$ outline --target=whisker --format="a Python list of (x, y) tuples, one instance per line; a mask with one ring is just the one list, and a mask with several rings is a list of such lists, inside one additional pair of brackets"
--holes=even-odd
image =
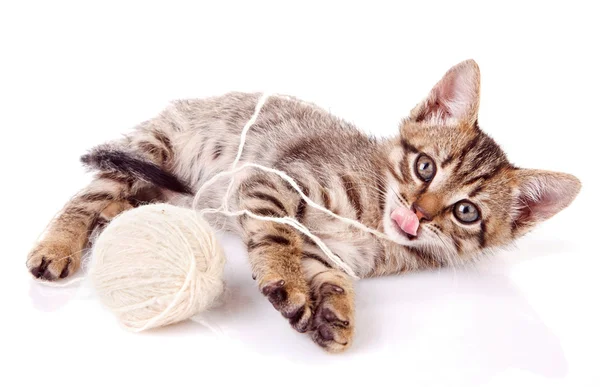
[(446, 261), (449, 263), (453, 270), (455, 277), (456, 275), (456, 263), (453, 258), (455, 254), (448, 254), (447, 251), (456, 251), (455, 247), (445, 240), (435, 228), (431, 228), (433, 225), (423, 225), (423, 229), (428, 231), (432, 234), (436, 236), (446, 250), (444, 256)]

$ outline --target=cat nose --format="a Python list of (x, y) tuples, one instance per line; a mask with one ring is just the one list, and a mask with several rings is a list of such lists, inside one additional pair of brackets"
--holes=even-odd
[(442, 199), (437, 195), (433, 193), (425, 193), (417, 200), (416, 200), (412, 206), (412, 211), (416, 214), (419, 221), (432, 221), (435, 216), (440, 213), (442, 209), (443, 203)]
[(421, 222), (424, 218), (427, 221), (431, 221), (433, 218), (430, 213), (418, 204), (414, 203), (412, 207), (413, 211), (417, 216), (417, 217)]

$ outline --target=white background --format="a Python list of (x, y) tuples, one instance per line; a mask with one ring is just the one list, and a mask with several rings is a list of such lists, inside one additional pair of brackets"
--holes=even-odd
[[(0, 93), (2, 240), (1, 268), (0, 385), (78, 386), (83, 385), (220, 385), (224, 380), (253, 385), (347, 384), (370, 385), (384, 381), (398, 385), (572, 386), (599, 385), (598, 248), (598, 141), (598, 13), (591, 4), (575, 3), (444, 2), (439, 4), (416, 1), (392, 5), (370, 1), (359, 5), (349, 2), (195, 2), (188, 6), (173, 2), (96, 2), (18, 1), (0, 4)], [(145, 334), (126, 333), (84, 288), (49, 289), (33, 283), (24, 268), (26, 254), (50, 218), (88, 179), (77, 160), (89, 147), (115, 137), (158, 112), (171, 99), (210, 96), (233, 90), (286, 92), (318, 103), (370, 132), (384, 136), (395, 133), (398, 123), (452, 64), (474, 57), (482, 69), (481, 126), (501, 144), (516, 165), (572, 172), (583, 181), (583, 191), (571, 207), (486, 264), (461, 272), (445, 271), (363, 281), (357, 284), (357, 332), (354, 346), (344, 355), (327, 355), (307, 338), (293, 331), (254, 287), (240, 242), (227, 237), (229, 301), (210, 318), (220, 335), (192, 322)]]

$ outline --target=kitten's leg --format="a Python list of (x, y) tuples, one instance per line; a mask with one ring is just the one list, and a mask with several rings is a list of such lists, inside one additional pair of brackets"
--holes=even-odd
[(317, 255), (309, 253), (304, 253), (302, 262), (305, 275), (310, 284), (312, 296), (314, 303), (314, 313), (311, 325), (311, 338), (320, 346), (331, 352), (341, 352), (350, 347), (354, 333), (354, 294), (352, 280), (344, 272), (333, 268), (325, 261)]
[[(296, 230), (286, 225), (254, 219), (249, 217), (243, 217), (239, 219), (242, 227), (242, 234), (246, 243), (253, 274), (261, 291), (281, 314), (289, 320), (291, 325), (300, 332), (304, 332), (308, 329), (312, 314), (309, 286), (303, 274), (301, 265), (302, 239)], [(255, 182), (242, 187), (240, 191), (240, 206), (249, 210), (258, 215), (278, 217), (289, 216), (294, 216), (297, 208), (298, 198), (284, 188), (277, 189), (275, 184), (259, 184)]]
[[(98, 166), (101, 171), (90, 185), (68, 202), (56, 219), (52, 221), (42, 239), (30, 252), (27, 261), (27, 267), (35, 277), (54, 280), (73, 274), (80, 267), (82, 251), (87, 245), (89, 236), (98, 221), (108, 221), (121, 212), (131, 207), (130, 201), (135, 203), (136, 200), (147, 201), (159, 198), (160, 192), (154, 185), (137, 179), (132, 175), (115, 171), (103, 171), (102, 165)], [(149, 130), (141, 130), (119, 143), (142, 160), (147, 160), (155, 166), (165, 166), (169, 164), (173, 156), (168, 136), (149, 123)], [(102, 151), (98, 151), (96, 156), (103, 156)], [(111, 150), (109, 145), (106, 149)]]
[(87, 188), (70, 200), (57, 217), (49, 226), (43, 238), (31, 251), (27, 260), (27, 267), (35, 277), (53, 280), (66, 277), (74, 272), (80, 267), (82, 251), (87, 245), (89, 235), (98, 220), (108, 221), (122, 211), (132, 207), (125, 199), (129, 194), (131, 186), (128, 182), (101, 177), (94, 180)]

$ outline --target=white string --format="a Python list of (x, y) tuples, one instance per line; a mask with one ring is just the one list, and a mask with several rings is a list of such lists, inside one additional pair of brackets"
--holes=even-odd
[[(261, 97), (257, 103), (253, 114), (243, 128), (240, 137), (240, 141), (237, 154), (235, 159), (231, 167), (232, 170), (236, 168), (237, 164), (241, 158), (246, 141), (246, 137), (249, 130), (256, 121), (259, 115), (262, 108), (268, 99), (270, 95), (269, 93), (264, 93)], [(232, 188), (234, 184), (234, 177), (232, 177), (223, 201), (222, 206), (224, 210), (228, 210), (228, 200), (225, 200), (230, 196)]]
[(207, 212), (212, 213), (219, 213), (231, 217), (235, 217), (243, 215), (246, 215), (255, 219), (289, 225), (302, 233), (315, 242), (327, 256), (330, 259), (349, 275), (355, 279), (359, 279), (350, 266), (349, 266), (330, 250), (320, 238), (310, 232), (304, 225), (293, 218), (289, 217), (267, 217), (255, 214), (246, 209), (236, 211), (232, 212), (221, 209), (205, 209), (200, 212), (200, 216)]
[(256, 121), (265, 103), (272, 95), (265, 92), (258, 101), (253, 114), (242, 130), (237, 154), (229, 170), (220, 172), (204, 183), (198, 190), (192, 203), (192, 209), (196, 209), (202, 193), (209, 187), (223, 177), (232, 176), (229, 185), (220, 207), (215, 209), (204, 209), (198, 212), (200, 217), (206, 213), (219, 213), (226, 216), (233, 217), (245, 215), (255, 219), (289, 225), (305, 235), (317, 244), (317, 245), (329, 259), (350, 276), (355, 279), (359, 278), (348, 264), (330, 250), (322, 240), (311, 232), (308, 228), (294, 218), (288, 217), (270, 217), (257, 215), (246, 209), (235, 211), (228, 211), (228, 201), (234, 182), (235, 175), (246, 168), (256, 168), (269, 173), (274, 173), (289, 183), (299, 194), (306, 204), (327, 214), (347, 224), (386, 240), (391, 240), (387, 235), (369, 227), (355, 220), (337, 215), (328, 209), (319, 205), (308, 197), (294, 180), (284, 172), (255, 163), (245, 163), (240, 167), (236, 167), (242, 155), (248, 132)]
[[(241, 166), (233, 170), (225, 171), (218, 173), (202, 185), (198, 192), (200, 192), (207, 188), (223, 177), (234, 175), (247, 168), (256, 168), (267, 172), (276, 174), (289, 183), (298, 193), (308, 205), (325, 213), (330, 216), (335, 218), (345, 223), (353, 226), (365, 232), (370, 233), (380, 238), (393, 241), (393, 239), (377, 230), (370, 228), (359, 222), (353, 219), (343, 217), (322, 206), (315, 202), (307, 196), (304, 193), (295, 180), (288, 175), (281, 171), (258, 164), (254, 163), (246, 163)], [(213, 209), (208, 209), (211, 212), (218, 212), (217, 210)], [(200, 213), (206, 212), (207, 209), (200, 211)], [(274, 218), (266, 217), (270, 219)]]
[[(246, 209), (231, 212), (228, 207), (228, 200), (235, 183), (235, 175), (246, 168), (255, 168), (270, 173), (276, 174), (290, 184), (298, 193), (307, 205), (321, 211), (342, 222), (365, 232), (370, 233), (380, 238), (392, 241), (387, 235), (369, 227), (353, 219), (343, 217), (316, 203), (305, 194), (293, 178), (282, 171), (254, 163), (246, 163), (237, 168), (245, 147), (247, 134), (258, 118), (264, 105), (270, 97), (275, 96), (285, 99), (285, 96), (274, 95), (269, 93), (264, 93), (258, 100), (253, 114), (242, 129), (238, 151), (230, 169), (217, 174), (203, 184), (198, 190), (192, 202), (192, 209), (196, 209), (202, 193), (209, 187), (223, 177), (231, 176), (226, 193), (219, 207), (214, 209), (208, 208), (197, 212), (199, 217), (207, 213), (218, 213), (230, 217), (235, 217), (245, 215), (255, 219), (289, 225), (309, 238), (316, 244), (331, 261), (353, 278), (358, 279), (351, 267), (329, 249), (325, 243), (305, 226), (294, 218), (288, 217), (272, 217), (257, 215)], [(63, 287), (81, 282), (84, 278), (76, 278), (67, 282), (53, 283), (42, 281), (47, 285), (59, 287)]]

